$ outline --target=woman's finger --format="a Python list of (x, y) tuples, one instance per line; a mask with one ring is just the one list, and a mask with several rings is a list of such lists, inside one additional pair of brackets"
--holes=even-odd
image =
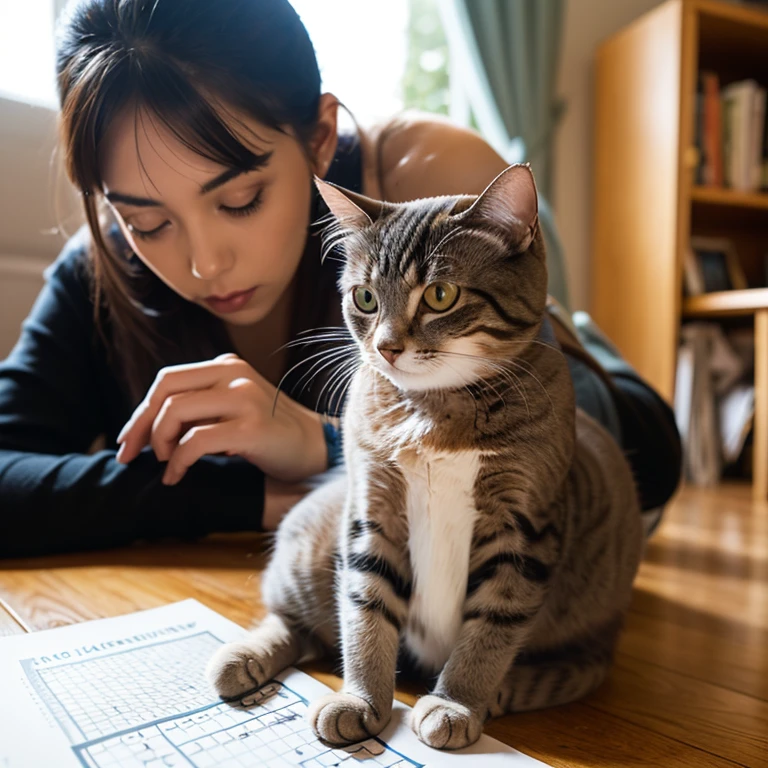
[(216, 388), (199, 391), (184, 392), (167, 397), (152, 425), (149, 443), (159, 461), (167, 461), (182, 434), (187, 431), (185, 425), (199, 424), (206, 421), (215, 423), (220, 420), (234, 418), (241, 414), (250, 405), (241, 399), (234, 397), (226, 390)]
[(200, 390), (214, 387), (220, 381), (238, 376), (257, 375), (249, 365), (235, 355), (227, 354), (218, 357), (211, 361), (169, 367), (160, 371), (147, 395), (118, 435), (118, 442), (121, 446), (116, 459), (124, 464), (132, 461), (149, 441), (153, 424), (164, 402), (169, 396), (191, 390)]
[(225, 453), (231, 455), (253, 451), (255, 441), (259, 441), (259, 435), (255, 435), (251, 429), (245, 428), (242, 421), (228, 421), (215, 424), (195, 426), (182, 436), (169, 459), (162, 481), (165, 485), (174, 485), (180, 481), (191, 466), (203, 456)]

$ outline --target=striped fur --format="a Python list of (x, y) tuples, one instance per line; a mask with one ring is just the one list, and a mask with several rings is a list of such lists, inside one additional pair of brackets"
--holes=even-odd
[[(550, 340), (544, 323), (547, 281), (543, 242), (537, 226), (535, 187), (528, 167), (512, 166), (478, 198), (439, 198), (389, 206), (322, 184), (321, 190), (343, 233), (346, 263), (340, 283), (345, 318), (362, 360), (352, 379), (344, 414), (346, 473), (321, 487), (290, 512), (281, 525), (262, 589), (269, 615), (246, 642), (224, 648), (211, 662), (210, 673), (222, 696), (239, 696), (304, 655), (341, 649), (345, 689), (314, 703), (309, 714), (314, 730), (329, 743), (343, 744), (376, 735), (390, 719), (396, 668), (409, 665), (437, 678), (432, 694), (419, 700), (411, 718), (414, 731), (431, 747), (458, 748), (477, 740), (486, 717), (569, 702), (594, 690), (607, 673), (643, 545), (640, 515), (630, 470), (618, 446), (601, 426), (577, 409), (566, 360)], [(459, 300), (445, 312), (434, 312), (422, 298), (427, 285), (441, 281), (459, 285)], [(375, 312), (363, 312), (353, 301), (357, 287), (366, 285), (379, 301)]]

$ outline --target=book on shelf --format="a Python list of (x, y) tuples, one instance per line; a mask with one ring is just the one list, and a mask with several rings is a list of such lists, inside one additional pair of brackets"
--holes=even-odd
[(747, 192), (768, 189), (768, 128), (766, 118), (766, 89), (753, 79), (745, 79), (722, 86), (717, 72), (705, 70), (700, 72), (696, 100), (695, 142), (700, 156), (696, 171), (696, 182), (707, 186), (724, 186)]
[(723, 158), (722, 115), (719, 78), (715, 72), (702, 72), (703, 101), (702, 140), (706, 162), (703, 166), (703, 174), (702, 183), (706, 185), (722, 186), (724, 182)]

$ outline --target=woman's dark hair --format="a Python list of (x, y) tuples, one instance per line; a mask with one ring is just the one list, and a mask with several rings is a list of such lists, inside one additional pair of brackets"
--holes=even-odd
[(233, 109), (279, 131), (289, 126), (305, 148), (316, 126), (320, 95), (320, 76), (313, 46), (304, 26), (288, 0), (80, 0), (69, 4), (57, 30), (57, 74), (61, 111), (60, 136), (67, 174), (81, 193), (92, 238), (91, 263), (97, 324), (135, 402), (142, 397), (160, 366), (214, 355), (215, 328), (223, 334), (223, 326), (204, 310), (178, 297), (136, 259), (127, 257), (102, 230), (103, 207), (100, 151), (108, 128), (127, 107), (148, 111), (184, 145), (216, 163), (244, 170), (253, 168), (258, 157), (233, 131)]

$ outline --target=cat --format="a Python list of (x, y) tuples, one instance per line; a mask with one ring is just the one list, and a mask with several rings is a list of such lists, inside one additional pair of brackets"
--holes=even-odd
[(318, 188), (338, 224), (329, 242), (344, 241), (345, 264), (340, 281), (345, 322), (360, 352), (342, 419), (346, 473), (307, 496), (282, 520), (262, 587), (267, 616), (245, 641), (223, 647), (210, 662), (207, 673), (222, 697), (235, 698), (261, 685), (305, 655), (341, 648), (344, 688), (311, 704), (308, 716), (315, 734), (333, 746), (357, 742), (379, 733), (390, 719), (397, 666), (406, 664), (437, 680), (431, 693), (419, 698), (411, 714), (411, 726), (421, 741), (435, 748), (458, 749), (478, 740), (487, 717), (561, 704), (583, 697), (602, 682), (608, 671), (644, 545), (637, 494), (629, 466), (613, 436), (576, 406), (569, 368), (553, 337), (546, 312), (547, 274), (534, 177), (528, 165), (511, 165), (481, 195), (432, 198), (396, 204), (378, 202), (317, 180)]

